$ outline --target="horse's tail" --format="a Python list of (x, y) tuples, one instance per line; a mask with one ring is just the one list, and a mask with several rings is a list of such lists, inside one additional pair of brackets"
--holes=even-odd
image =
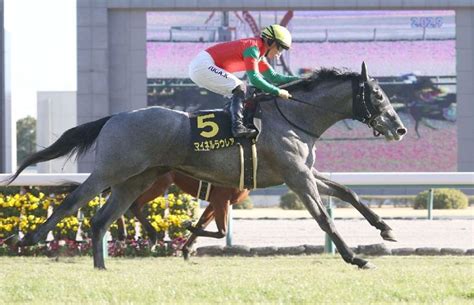
[(57, 158), (67, 155), (70, 156), (77, 152), (77, 157), (79, 157), (88, 151), (91, 147), (105, 124), (112, 116), (108, 116), (95, 121), (83, 124), (65, 131), (58, 140), (48, 147), (31, 155), (23, 162), (15, 173), (8, 180), (8, 184), (14, 181), (22, 171), (30, 165), (51, 160)]

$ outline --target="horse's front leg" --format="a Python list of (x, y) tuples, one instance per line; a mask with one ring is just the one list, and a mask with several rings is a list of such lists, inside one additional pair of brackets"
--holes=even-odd
[[(208, 224), (213, 220), (214, 220), (214, 210), (213, 205), (209, 204), (203, 213), (195, 226), (193, 226), (189, 223), (190, 225), (186, 228), (192, 232), (199, 228), (199, 229), (207, 227)], [(181, 249), (185, 260), (188, 260), (192, 247), (196, 240), (198, 236), (196, 233), (192, 233), (192, 234), (188, 239)]]
[[(213, 211), (213, 218), (215, 217), (217, 227), (217, 231), (213, 232), (204, 230), (205, 226), (199, 226), (199, 221), (196, 226), (188, 226), (187, 229), (197, 236), (201, 236), (215, 238), (222, 238), (226, 236), (227, 224), (227, 217), (228, 211), (230, 204), (228, 200), (215, 204), (211, 203), (206, 209), (205, 212), (201, 218), (206, 217), (206, 212), (208, 209)], [(203, 223), (208, 222), (207, 219), (203, 219)]]
[(338, 183), (327, 178), (320, 174), (317, 170), (313, 168), (312, 171), (313, 175), (317, 180), (318, 191), (322, 194), (335, 197), (341, 200), (349, 203), (353, 206), (367, 219), (370, 224), (381, 231), (380, 235), (386, 240), (396, 242), (396, 239), (391, 228), (375, 213), (367, 206), (362, 203), (356, 193), (350, 189)]
[(286, 172), (293, 173), (285, 178), (285, 181), (289, 188), (295, 192), (300, 198), (309, 212), (316, 221), (323, 231), (327, 233), (336, 246), (344, 261), (351, 264), (356, 265), (360, 268), (367, 269), (373, 268), (376, 266), (361, 258), (357, 257), (353, 251), (347, 246), (337, 231), (333, 222), (326, 212), (317, 188), (317, 184), (316, 179), (309, 168), (303, 166), (296, 168), (291, 168)]

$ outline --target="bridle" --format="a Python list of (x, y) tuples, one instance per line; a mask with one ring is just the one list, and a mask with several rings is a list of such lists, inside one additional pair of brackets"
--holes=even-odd
[(369, 80), (364, 80), (358, 79), (353, 79), (352, 83), (353, 97), (353, 119), (361, 122), (365, 124), (370, 128), (372, 128), (374, 136), (377, 137), (383, 133), (376, 127), (379, 126), (378, 119), (384, 114), (388, 111), (388, 107), (384, 107), (382, 111), (377, 110), (374, 106), (371, 99), (371, 91), (369, 84)]
[[(372, 129), (375, 137), (381, 136), (382, 132), (377, 127), (379, 126), (378, 119), (389, 110), (386, 106), (381, 112), (375, 108), (371, 100), (371, 91), (368, 80), (363, 80), (359, 77), (352, 80), (352, 106), (353, 112), (352, 119), (357, 120), (365, 124)], [(285, 116), (278, 104), (276, 96), (272, 100), (280, 114), (292, 127), (318, 139), (320, 135), (306, 129), (293, 122)], [(329, 112), (345, 115), (346, 114), (335, 110), (324, 107), (318, 106), (297, 98), (291, 97), (290, 100)]]

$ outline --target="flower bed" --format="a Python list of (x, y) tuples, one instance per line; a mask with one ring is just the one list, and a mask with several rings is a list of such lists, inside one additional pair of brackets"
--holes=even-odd
[[(17, 248), (12, 242), (14, 237), (33, 231), (46, 220), (48, 215), (63, 202), (66, 194), (52, 194), (48, 196), (41, 192), (32, 191), (24, 194), (0, 195), (0, 255), (21, 255), (36, 256), (41, 255), (52, 256), (63, 255), (70, 256), (91, 254), (91, 219), (97, 210), (105, 203), (106, 199), (102, 197), (97, 197), (92, 200), (75, 215), (66, 217), (56, 225), (47, 242), (33, 246)], [(198, 203), (189, 195), (177, 193), (169, 193), (167, 198), (159, 197), (145, 205), (143, 209), (144, 214), (158, 233), (158, 243), (154, 245), (149, 244), (146, 233), (133, 217), (125, 215), (125, 225), (128, 238), (124, 241), (118, 241), (118, 226), (114, 223), (110, 228), (111, 240), (108, 247), (110, 256), (163, 256), (176, 254), (176, 250), (186, 241), (188, 231), (182, 226), (183, 222), (196, 219)]]

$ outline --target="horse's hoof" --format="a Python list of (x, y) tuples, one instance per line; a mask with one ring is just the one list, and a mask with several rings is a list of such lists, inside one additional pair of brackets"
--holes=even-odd
[(359, 269), (369, 270), (370, 269), (375, 269), (377, 268), (376, 265), (373, 264), (369, 262), (368, 262), (362, 266), (359, 267)]
[(397, 242), (397, 241), (394, 235), (392, 230), (386, 230), (382, 231), (380, 235), (381, 235), (383, 239), (388, 241)]

